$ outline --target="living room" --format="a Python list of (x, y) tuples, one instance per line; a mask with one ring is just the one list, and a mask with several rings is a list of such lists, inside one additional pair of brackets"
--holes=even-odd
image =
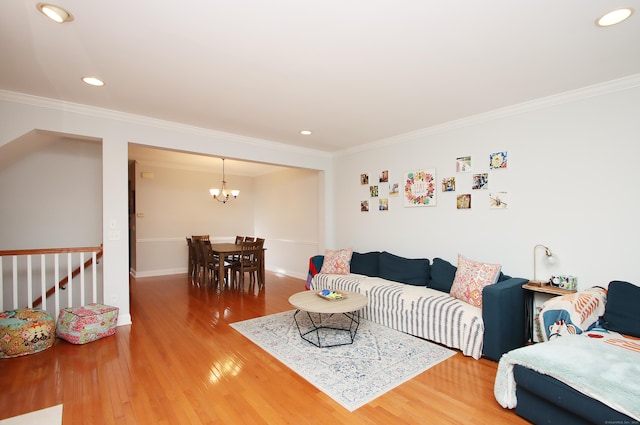
[[(109, 236), (112, 229), (128, 234), (129, 145), (134, 144), (213, 157), (273, 164), (289, 169), (280, 172), (294, 180), (297, 175), (314, 175), (308, 194), (316, 194), (315, 202), (302, 201), (295, 188), (282, 182), (279, 174), (261, 176), (246, 184), (255, 189), (242, 193), (237, 205), (214, 205), (217, 209), (240, 208), (241, 202), (250, 202), (254, 224), (241, 230), (286, 242), (268, 252), (267, 269), (303, 279), (310, 250), (320, 254), (327, 248), (352, 248), (357, 251), (384, 250), (407, 257), (442, 257), (454, 263), (459, 253), (475, 260), (501, 264), (506, 274), (533, 279), (535, 244), (543, 243), (555, 253), (551, 264), (538, 257), (537, 274), (540, 279), (559, 274), (577, 276), (579, 289), (605, 284), (614, 279), (639, 282), (633, 245), (640, 230), (636, 215), (640, 202), (634, 191), (640, 172), (634, 164), (639, 155), (640, 73), (627, 76), (541, 97), (390, 137), (369, 140), (361, 145), (331, 152), (305, 148), (121, 112), (7, 90), (0, 91), (0, 150), (35, 131), (89, 141), (101, 146), (90, 154), (101, 170), (91, 178), (100, 189), (91, 193), (92, 205), (101, 207), (90, 213), (94, 218), (75, 244), (87, 241), (87, 246), (104, 242), (105, 301), (121, 308), (120, 326), (136, 320), (130, 313), (130, 248), (126, 237), (113, 241)], [(38, 235), (26, 231), (32, 222), (47, 222), (47, 207), (36, 198), (27, 203), (29, 214), (8, 222), (5, 215), (20, 216), (20, 211), (12, 211), (13, 199), (24, 197), (23, 191), (9, 191), (7, 179), (2, 180), (3, 219), (0, 224), (2, 249), (13, 249), (18, 231), (27, 247), (60, 245), (60, 239), (41, 241)], [(434, 169), (436, 180), (436, 202), (424, 207), (405, 208), (402, 192), (405, 173)], [(400, 197), (388, 196), (388, 210), (378, 209), (378, 197), (371, 197), (370, 186), (385, 187), (378, 179), (386, 170), (389, 183), (399, 183)], [(296, 233), (292, 235), (281, 222), (255, 222), (255, 216), (276, 217), (294, 209)], [(144, 235), (146, 239), (182, 238), (190, 233), (181, 228), (170, 234), (155, 232)], [(490, 154), (507, 152), (506, 168), (490, 169)], [(472, 189), (474, 173), (488, 173), (488, 189)], [(506, 208), (491, 208), (490, 193), (506, 193)], [(211, 224), (211, 235), (227, 238), (238, 232)], [(457, 209), (457, 195), (471, 194), (471, 208)], [(442, 191), (441, 179), (456, 177), (456, 191)], [(470, 157), (472, 172), (459, 172), (456, 168), (459, 159)], [(203, 178), (211, 186), (220, 182), (218, 166)], [(86, 207), (90, 202), (74, 198), (68, 208)], [(361, 211), (361, 201), (369, 202), (369, 212)], [(144, 271), (150, 274), (163, 269), (161, 265)], [(46, 177), (35, 169), (30, 178)], [(361, 184), (361, 175), (367, 174), (369, 183)]]

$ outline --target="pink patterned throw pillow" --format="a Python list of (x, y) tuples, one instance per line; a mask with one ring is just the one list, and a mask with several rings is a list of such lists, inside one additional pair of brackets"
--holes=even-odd
[(320, 273), (333, 274), (350, 274), (350, 263), (352, 255), (352, 249), (342, 249), (340, 250), (325, 250), (324, 261)]
[(477, 307), (482, 307), (482, 292), (485, 286), (496, 283), (500, 273), (501, 265), (497, 264), (487, 264), (474, 261), (468, 259), (459, 254), (458, 259), (458, 265), (453, 284), (450, 291), (450, 295), (467, 303)]

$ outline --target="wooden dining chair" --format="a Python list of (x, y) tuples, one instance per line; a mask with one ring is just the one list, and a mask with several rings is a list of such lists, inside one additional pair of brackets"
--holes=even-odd
[(191, 238), (187, 237), (186, 236), (186, 240), (188, 245), (188, 275), (190, 279), (194, 279), (197, 266), (197, 255), (195, 249), (195, 245)]
[(206, 272), (206, 276), (213, 287), (214, 283), (219, 285), (220, 289), (224, 286), (224, 282), (219, 282), (218, 275), (220, 264), (219, 257), (213, 253), (211, 246), (211, 242), (208, 240), (202, 240), (198, 242), (200, 242), (202, 246), (203, 255), (205, 263)]
[(253, 241), (254, 242), (242, 242), (241, 247), (242, 245), (240, 260), (238, 264), (232, 266), (231, 272), (234, 283), (242, 288), (244, 285), (245, 273), (249, 273), (250, 284), (252, 284), (259, 280), (260, 272), (260, 257), (262, 249), (261, 247), (261, 243)]
[(203, 243), (203, 239), (196, 239), (192, 240), (196, 257), (195, 270), (194, 275), (197, 282), (201, 284), (205, 284), (206, 273), (207, 271), (206, 265), (207, 263), (204, 254)]

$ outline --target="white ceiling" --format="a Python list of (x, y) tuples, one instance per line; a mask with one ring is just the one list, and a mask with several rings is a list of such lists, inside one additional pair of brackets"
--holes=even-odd
[[(110, 109), (277, 142), (333, 152), (512, 105), (640, 73), (640, 0), (487, 0), (483, 1), (375, 0), (237, 0), (233, 1), (53, 0), (73, 13), (75, 21), (62, 25), (51, 22), (36, 10), (36, 0), (2, 1), (3, 11), (0, 15), (0, 89)], [(622, 5), (633, 6), (637, 11), (628, 21), (611, 28), (598, 28), (593, 21), (605, 12)], [(89, 74), (107, 82), (103, 88), (88, 87), (79, 80)], [(301, 128), (313, 130), (311, 137), (298, 134)]]

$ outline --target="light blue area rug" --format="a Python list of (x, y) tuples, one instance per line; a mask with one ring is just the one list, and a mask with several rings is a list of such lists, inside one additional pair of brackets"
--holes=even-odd
[[(375, 323), (362, 319), (353, 344), (334, 347), (320, 348), (302, 339), (293, 318), (294, 310), (231, 324), (232, 327), (297, 373), (348, 410), (353, 411), (358, 408), (455, 354), (455, 352), (440, 346)], [(306, 313), (297, 315), (302, 326), (309, 325)], [(341, 320), (342, 315), (335, 315), (332, 319)]]

